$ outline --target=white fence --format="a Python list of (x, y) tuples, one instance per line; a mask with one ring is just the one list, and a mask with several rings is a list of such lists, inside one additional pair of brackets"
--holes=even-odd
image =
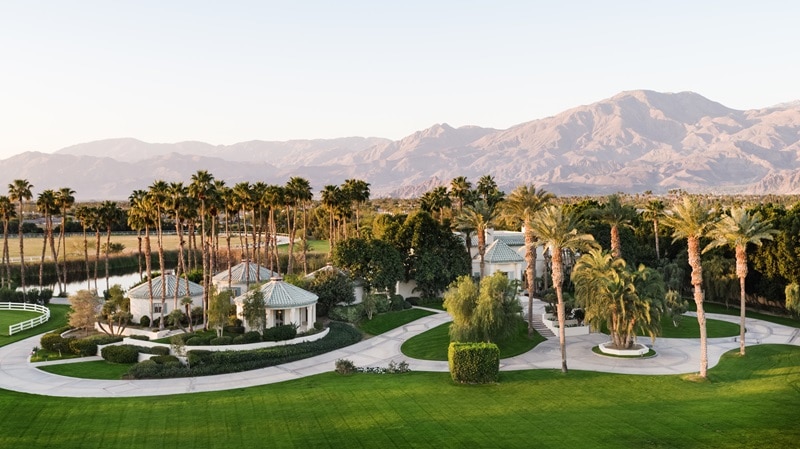
[(42, 313), (40, 316), (20, 323), (14, 324), (9, 326), (9, 331), (8, 335), (12, 335), (23, 330), (29, 329), (48, 321), (50, 317), (50, 310), (46, 307), (38, 304), (16, 303), (0, 303), (0, 310), (15, 310), (30, 311)]

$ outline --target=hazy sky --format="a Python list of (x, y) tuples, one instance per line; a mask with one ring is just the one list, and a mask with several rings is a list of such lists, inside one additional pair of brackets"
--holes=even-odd
[(66, 1), (0, 0), (0, 159), (28, 150), (50, 152), (73, 144), (113, 137), (133, 137), (150, 142), (204, 141), (215, 144), (231, 144), (239, 141), (374, 136), (398, 139), (436, 123), (504, 128), (610, 97), (623, 90), (646, 89), (668, 92), (692, 90), (732, 108), (749, 109), (800, 99), (800, 65), (797, 28), (800, 3), (783, 1), (477, 1), (163, 1)]

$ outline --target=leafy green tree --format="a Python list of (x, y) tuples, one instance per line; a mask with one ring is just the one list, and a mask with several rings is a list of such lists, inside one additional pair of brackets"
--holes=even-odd
[(69, 317), (69, 325), (75, 328), (83, 329), (88, 331), (93, 328), (96, 321), (97, 312), (100, 307), (101, 300), (89, 291), (85, 290), (80, 290), (68, 298), (70, 304)]
[(399, 280), (403, 278), (403, 264), (401, 256), (393, 246), (381, 240), (354, 238), (350, 238), (338, 242), (333, 250), (332, 259), (334, 265), (348, 271), (353, 278), (363, 280), (365, 292), (369, 292), (373, 289), (391, 291)]
[(212, 286), (212, 291), (210, 297), (210, 301), (208, 311), (208, 325), (216, 331), (217, 337), (221, 337), (223, 334), (223, 327), (228, 324), (228, 320), (232, 310), (231, 298), (232, 292), (228, 290), (218, 292)]
[(130, 311), (130, 300), (125, 295), (120, 285), (116, 284), (107, 289), (108, 296), (102, 306), (98, 319), (98, 324), (101, 331), (109, 335), (116, 336), (122, 334), (132, 318)]
[(466, 275), (457, 278), (444, 294), (443, 306), (453, 319), (449, 332), (451, 341), (462, 342), (468, 342), (475, 341), (479, 338), (477, 330), (473, 325), (473, 317), (479, 296), (479, 290), (478, 285), (470, 276)]
[(243, 301), (242, 314), (245, 322), (250, 330), (254, 330), (263, 333), (266, 323), (266, 305), (263, 292), (257, 288), (248, 292)]
[(444, 306), (453, 319), (450, 329), (451, 341), (468, 342), (484, 341), (489, 342), (497, 342), (513, 334), (519, 319), (521, 308), (516, 297), (518, 286), (517, 282), (512, 282), (502, 273), (498, 272), (481, 280), (479, 285), (469, 276), (460, 276), (444, 294)]
[(730, 210), (730, 215), (723, 215), (720, 220), (716, 221), (708, 234), (713, 240), (704, 250), (720, 246), (729, 246), (734, 248), (736, 261), (736, 276), (739, 281), (740, 305), (740, 355), (745, 356), (745, 315), (746, 303), (745, 280), (748, 272), (747, 257), (747, 244), (761, 246), (763, 240), (772, 240), (777, 231), (768, 220), (764, 220), (757, 211), (751, 214), (741, 207), (735, 207)]
[(462, 214), (457, 218), (457, 222), (460, 226), (475, 230), (478, 241), (478, 251), (480, 259), (480, 276), (483, 277), (485, 272), (485, 264), (484, 259), (486, 248), (486, 231), (498, 215), (498, 210), (493, 203), (481, 200), (464, 208)]
[(327, 315), (329, 310), (339, 302), (343, 302), (349, 304), (355, 301), (354, 284), (352, 280), (346, 275), (334, 270), (319, 272), (315, 277), (306, 287), (310, 291), (314, 293), (318, 296), (317, 307), (317, 314), (321, 316)]

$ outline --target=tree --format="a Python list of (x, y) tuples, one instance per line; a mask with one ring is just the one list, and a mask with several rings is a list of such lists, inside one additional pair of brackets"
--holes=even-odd
[(660, 259), (659, 236), (659, 222), (664, 212), (665, 207), (663, 201), (656, 199), (648, 201), (643, 212), (642, 213), (644, 218), (652, 222), (655, 242), (655, 250), (657, 259)]
[(53, 241), (52, 213), (56, 210), (56, 193), (52, 190), (48, 189), (41, 192), (38, 196), (36, 202), (37, 210), (42, 214), (45, 221), (45, 231), (43, 235), (43, 241), (40, 265), (39, 270), (39, 286), (44, 284), (43, 278), (46, 250), (49, 242), (53, 253), (53, 257), (56, 268), (59, 292), (63, 292), (60, 276), (58, 274), (58, 268)]
[(476, 191), (486, 203), (493, 207), (503, 200), (504, 193), (498, 189), (497, 183), (491, 175), (485, 175), (480, 177), (476, 186)]
[(250, 291), (249, 291), (243, 301), (242, 314), (245, 322), (250, 330), (254, 330), (263, 333), (266, 323), (266, 304), (264, 298), (264, 293), (259, 289), (255, 289)]
[(335, 230), (334, 232), (335, 223), (334, 218), (336, 209), (338, 208), (341, 201), (342, 193), (340, 188), (335, 185), (326, 185), (321, 192), (321, 202), (324, 208), (328, 210), (329, 216), (329, 246), (332, 253), (335, 243)]
[(477, 235), (478, 243), (478, 251), (480, 259), (480, 276), (483, 277), (485, 272), (485, 264), (484, 259), (486, 248), (486, 231), (499, 213), (492, 203), (481, 200), (472, 205), (465, 207), (461, 215), (457, 218), (457, 222), (462, 226), (474, 229)]
[[(131, 226), (137, 228), (144, 228), (144, 248), (146, 273), (147, 277), (149, 303), (148, 316), (151, 323), (153, 320), (153, 302), (152, 267), (152, 259), (150, 235), (150, 230), (155, 220), (155, 214), (152, 205), (147, 199), (145, 191), (135, 191), (131, 198), (131, 208), (128, 215), (128, 221)], [(97, 239), (99, 243), (99, 226)], [(95, 262), (95, 279), (97, 266)], [(99, 252), (99, 245), (97, 250)]]
[[(61, 215), (61, 224), (59, 232), (59, 247), (64, 251), (59, 250), (62, 256), (63, 269), (61, 271), (63, 274), (63, 284), (65, 289), (68, 282), (67, 275), (67, 253), (65, 232), (67, 221), (67, 213), (74, 204), (75, 202), (75, 191), (68, 187), (62, 187), (56, 192), (55, 199), (55, 203)], [(54, 260), (56, 267), (56, 273), (58, 278), (58, 261)]]
[(104, 254), (105, 264), (106, 290), (110, 289), (109, 282), (109, 255), (111, 248), (111, 244), (110, 240), (113, 226), (124, 217), (124, 213), (114, 201), (104, 201), (99, 208), (99, 215), (101, 222), (105, 225), (106, 231), (106, 242)]
[(444, 209), (450, 207), (452, 203), (449, 194), (444, 186), (438, 186), (427, 192), (420, 199), (421, 203), (420, 208), (423, 210), (432, 214), (436, 214), (440, 223), (444, 223)]
[[(181, 299), (180, 304), (184, 307), (185, 313), (188, 319), (189, 332), (194, 332), (193, 325), (193, 320), (191, 310), (193, 303), (192, 297), (186, 296)], [(188, 287), (187, 290), (188, 293)]]
[(204, 326), (207, 330), (208, 321), (207, 316), (207, 310), (209, 302), (210, 282), (210, 277), (209, 254), (210, 250), (206, 236), (206, 230), (205, 226), (207, 215), (206, 205), (212, 190), (214, 178), (208, 171), (200, 170), (191, 176), (191, 183), (189, 186), (189, 195), (198, 200), (200, 204), (201, 239), (202, 245), (201, 253), (203, 270), (203, 283), (204, 295), (203, 299), (204, 321)]
[(314, 278), (305, 288), (314, 293), (318, 296), (317, 307), (317, 315), (326, 316), (331, 308), (341, 302), (348, 304), (355, 302), (354, 283), (347, 275), (336, 270), (324, 270), (317, 273)]
[[(155, 221), (157, 236), (157, 243), (159, 266), (160, 276), (162, 277), (161, 302), (162, 317), (166, 307), (166, 269), (164, 256), (163, 241), (162, 214), (166, 208), (169, 188), (168, 184), (162, 180), (156, 180), (149, 188), (146, 197), (152, 208), (155, 209)], [(159, 320), (159, 329), (164, 329), (166, 318)], [(106, 251), (106, 260), (108, 257), (108, 251)]]
[(619, 227), (625, 227), (632, 228), (632, 224), (633, 220), (636, 216), (636, 210), (631, 206), (622, 204), (618, 195), (614, 194), (609, 197), (607, 202), (600, 207), (589, 211), (589, 215), (610, 226), (611, 244), (611, 253), (613, 257), (622, 258), (621, 239), (620, 241)]
[(210, 295), (210, 301), (208, 311), (208, 325), (216, 331), (217, 338), (223, 336), (223, 327), (228, 324), (228, 319), (231, 313), (232, 306), (231, 301), (232, 292), (228, 290), (225, 290), (218, 292), (212, 286), (212, 291)]
[(516, 297), (518, 283), (509, 281), (504, 273), (496, 272), (491, 276), (481, 279), (479, 287), (470, 276), (460, 276), (444, 294), (444, 307), (453, 318), (450, 330), (451, 341), (468, 342), (482, 341), (489, 342), (497, 342), (513, 334), (519, 319), (521, 308)]
[(397, 250), (390, 244), (380, 240), (370, 239), (350, 238), (338, 242), (333, 250), (332, 259), (334, 265), (348, 271), (351, 277), (363, 280), (365, 293), (369, 292), (373, 289), (380, 291), (389, 291), (395, 287), (397, 281), (403, 278), (403, 261)]
[(529, 337), (533, 332), (533, 299), (537, 292), (536, 285), (536, 266), (538, 241), (531, 227), (531, 223), (536, 212), (548, 204), (555, 196), (542, 189), (536, 189), (535, 185), (521, 185), (510, 194), (502, 204), (501, 211), (501, 216), (509, 218), (523, 227), (525, 243), (526, 276), (528, 295), (528, 331)]
[[(294, 270), (293, 268), (294, 256), (294, 241), (296, 236), (297, 224), (297, 215), (298, 207), (302, 208), (304, 216), (305, 214), (305, 206), (312, 198), (312, 190), (309, 181), (304, 178), (298, 177), (293, 177), (286, 183), (284, 199), (291, 210), (291, 217), (288, 209), (287, 212), (287, 221), (289, 224), (289, 256), (287, 269), (287, 273), (292, 274)], [(305, 224), (303, 232), (306, 233)], [(303, 239), (305, 243), (305, 236)]]
[(3, 225), (3, 244), (2, 263), (5, 268), (4, 273), (3, 282), (0, 282), (0, 287), (11, 287), (10, 256), (8, 242), (9, 225), (11, 220), (16, 217), (16, 212), (14, 204), (8, 196), (0, 195), (0, 219), (2, 219)]
[(32, 191), (33, 185), (25, 179), (16, 179), (8, 186), (9, 192), (9, 198), (12, 202), (15, 201), (19, 203), (18, 216), (18, 234), (20, 254), (20, 280), (23, 297), (23, 300), (27, 302), (26, 294), (25, 273), (24, 236), (23, 232), (24, 212), (24, 201), (32, 199)]
[(130, 311), (130, 300), (125, 295), (120, 285), (116, 284), (108, 288), (108, 297), (102, 307), (99, 317), (98, 323), (100, 330), (108, 335), (115, 336), (121, 335), (126, 328), (132, 318)]
[(72, 327), (82, 329), (86, 331), (93, 328), (96, 321), (97, 312), (100, 305), (100, 299), (87, 290), (80, 290), (68, 298), (70, 303), (69, 320), (69, 325)]
[(577, 215), (567, 212), (556, 206), (548, 206), (536, 212), (530, 224), (534, 234), (550, 253), (551, 257), (552, 271), (551, 275), (553, 287), (556, 291), (557, 303), (557, 314), (559, 325), (559, 340), (562, 358), (562, 373), (568, 372), (567, 366), (565, 334), (565, 310), (563, 296), (564, 266), (563, 259), (564, 255), (563, 251), (586, 251), (598, 247), (593, 237), (588, 234), (579, 234), (577, 230)]
[(369, 188), (370, 184), (360, 179), (346, 179), (342, 187), (344, 194), (348, 196), (355, 206), (356, 228), (356, 236), (361, 238), (360, 229), (360, 216), (359, 209), (370, 199), (370, 190)]
[(683, 239), (687, 239), (688, 262), (691, 268), (691, 283), (693, 287), (693, 296), (697, 310), (697, 318), (700, 330), (700, 366), (699, 377), (707, 378), (708, 361), (707, 348), (707, 338), (706, 319), (703, 304), (704, 299), (702, 287), (703, 277), (701, 258), (700, 238), (705, 235), (712, 222), (712, 214), (708, 207), (695, 196), (685, 195), (681, 201), (677, 203), (668, 211), (663, 220), (664, 224), (672, 229), (673, 242)]
[(458, 213), (461, 213), (469, 195), (472, 186), (465, 176), (459, 176), (452, 179), (450, 185), (450, 196), (456, 200), (458, 205)]
[(714, 247), (725, 246), (733, 247), (735, 251), (736, 267), (735, 271), (739, 281), (740, 305), (740, 355), (745, 356), (745, 319), (746, 303), (745, 280), (748, 273), (747, 256), (747, 244), (754, 244), (761, 247), (763, 240), (773, 240), (773, 235), (779, 232), (771, 226), (770, 220), (764, 220), (758, 212), (750, 214), (742, 207), (735, 207), (730, 210), (730, 215), (723, 214), (721, 218), (713, 224), (708, 235), (714, 240), (702, 251), (704, 252)]
[(635, 271), (629, 269), (624, 259), (618, 258), (607, 252), (595, 249), (579, 257), (570, 277), (575, 285), (575, 299), (585, 312), (585, 320), (598, 330), (603, 325), (607, 325), (613, 345), (619, 349), (627, 349), (631, 347), (637, 334), (641, 332), (646, 333), (653, 339), (660, 331), (660, 317), (663, 310), (664, 286), (663, 280), (655, 270), (641, 266)]

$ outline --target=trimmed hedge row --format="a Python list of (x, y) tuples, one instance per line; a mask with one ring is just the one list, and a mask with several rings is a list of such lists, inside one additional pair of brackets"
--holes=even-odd
[(69, 352), (83, 356), (89, 356), (97, 354), (98, 345), (103, 345), (122, 341), (123, 337), (115, 337), (103, 335), (97, 336), (92, 336), (81, 339), (77, 339), (73, 337), (62, 337), (60, 332), (56, 331), (43, 335), (40, 340), (41, 347), (52, 352)]
[(448, 358), (449, 368), (453, 381), (461, 383), (492, 383), (497, 382), (499, 374), (499, 349), (496, 344), (490, 343), (462, 343), (454, 342), (449, 344), (448, 353)]
[(330, 322), (330, 332), (324, 338), (315, 341), (275, 347), (243, 351), (215, 351), (195, 350), (189, 351), (187, 355), (189, 366), (177, 367), (169, 363), (162, 365), (143, 362), (133, 366), (128, 372), (126, 377), (139, 379), (144, 378), (161, 378), (199, 376), (221, 374), (251, 370), (282, 364), (314, 356), (356, 343), (362, 338), (361, 332), (346, 323)]

